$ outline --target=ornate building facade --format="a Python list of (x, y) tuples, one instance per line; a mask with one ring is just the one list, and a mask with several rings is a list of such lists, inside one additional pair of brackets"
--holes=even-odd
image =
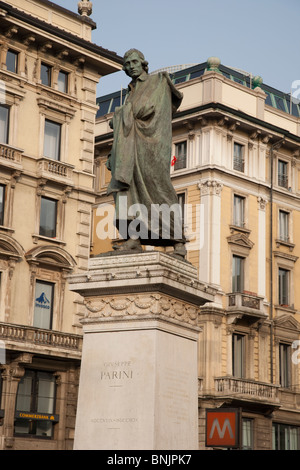
[[(110, 176), (105, 165), (113, 141), (109, 121), (116, 106), (126, 100), (126, 90), (96, 99), (96, 86), (100, 77), (121, 69), (122, 58), (92, 43), (91, 36), (96, 24), (90, 19), (90, 1), (79, 2), (79, 14), (73, 13), (47, 0), (11, 0), (0, 3), (0, 367), (0, 449), (72, 449), (75, 423), (82, 337), (80, 320), (86, 311), (81, 298), (68, 290), (67, 278), (70, 273), (87, 271), (89, 257), (111, 249), (111, 240), (118, 237), (114, 229), (104, 238), (102, 220), (106, 210), (111, 214), (112, 200), (105, 195)], [(198, 368), (199, 402), (199, 449), (205, 449), (205, 415), (207, 408), (240, 408), (242, 415), (242, 447), (248, 449), (300, 449), (300, 379), (299, 372), (300, 294), (296, 288), (300, 280), (298, 233), (300, 226), (300, 113), (298, 103), (289, 96), (262, 83), (261, 79), (222, 65), (213, 57), (206, 63), (170, 70), (172, 80), (184, 95), (182, 104), (173, 120), (173, 157), (170, 172), (184, 212), (186, 237), (189, 241), (187, 260), (197, 267), (199, 280), (216, 288), (215, 302), (199, 308), (199, 355)]]
[(83, 308), (81, 300), (69, 291), (66, 279), (70, 273), (86, 270), (90, 251), (90, 221), (91, 207), (95, 200), (93, 185), (94, 127), (96, 111), (96, 87), (101, 76), (120, 70), (122, 61), (116, 54), (94, 44), (91, 39), (96, 25), (90, 17), (91, 2), (79, 2), (79, 15), (46, 0), (13, 0), (0, 3), (0, 239), (0, 348), (1, 354), (0, 403), (0, 449), (72, 449), (82, 340), (80, 322)]
[[(260, 78), (222, 65), (218, 59), (212, 58), (203, 64), (192, 65), (172, 73), (171, 78), (183, 95), (183, 102), (173, 120), (173, 155), (170, 172), (184, 212), (186, 236), (189, 241), (187, 260), (198, 268), (199, 280), (217, 289), (216, 301), (199, 308), (199, 324), (201, 331), (199, 338), (199, 449), (205, 449), (205, 409), (230, 407), (240, 409), (242, 414), (242, 449), (300, 449), (300, 380), (298, 358), (300, 323), (300, 295), (297, 288), (300, 277), (298, 235), (300, 227), (300, 109), (298, 103), (289, 96), (262, 83)], [(114, 108), (126, 99), (126, 89), (97, 99), (99, 109), (96, 122), (95, 159), (95, 188), (97, 197), (93, 212), (92, 256), (110, 249), (111, 239), (118, 235), (112, 230), (103, 237), (103, 216), (109, 214), (113, 201), (105, 195), (110, 175), (105, 165), (112, 143), (112, 133), (109, 124)]]

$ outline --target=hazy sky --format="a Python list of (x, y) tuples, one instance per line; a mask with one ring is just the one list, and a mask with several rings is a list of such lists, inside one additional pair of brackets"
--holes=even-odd
[[(93, 0), (93, 12), (91, 18), (97, 23), (97, 29), (92, 32), (92, 41), (98, 45), (123, 56), (126, 51), (133, 47), (142, 51), (149, 63), (150, 72), (163, 67), (180, 64), (203, 63), (211, 56), (219, 56), (223, 65), (238, 68), (262, 77), (265, 83), (284, 92), (290, 92), (293, 81), (300, 79), (300, 0), (136, 0)], [(106, 94), (127, 86), (129, 79), (123, 71), (101, 78), (98, 90), (98, 95)], [(76, 13), (78, 0), (55, 0), (54, 2)]]

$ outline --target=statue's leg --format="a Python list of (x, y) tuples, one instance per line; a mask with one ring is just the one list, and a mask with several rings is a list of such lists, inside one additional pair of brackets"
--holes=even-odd
[(141, 241), (139, 238), (137, 239), (128, 238), (127, 240), (121, 240), (117, 243), (113, 245), (113, 249), (116, 251), (143, 251), (141, 243)]

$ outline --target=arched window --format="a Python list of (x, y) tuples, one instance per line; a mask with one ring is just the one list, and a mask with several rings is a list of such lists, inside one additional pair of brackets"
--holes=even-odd
[(31, 311), (32, 325), (40, 328), (47, 329), (62, 330), (64, 300), (66, 277), (74, 268), (76, 263), (72, 256), (65, 250), (59, 247), (48, 245), (43, 245), (35, 248), (26, 253), (25, 257), (30, 266), (31, 272)]

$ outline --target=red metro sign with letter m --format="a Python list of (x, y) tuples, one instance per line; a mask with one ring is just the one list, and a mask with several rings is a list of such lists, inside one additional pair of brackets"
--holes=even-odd
[(239, 409), (227, 409), (216, 409), (206, 410), (206, 447), (226, 447), (235, 448), (239, 447)]

